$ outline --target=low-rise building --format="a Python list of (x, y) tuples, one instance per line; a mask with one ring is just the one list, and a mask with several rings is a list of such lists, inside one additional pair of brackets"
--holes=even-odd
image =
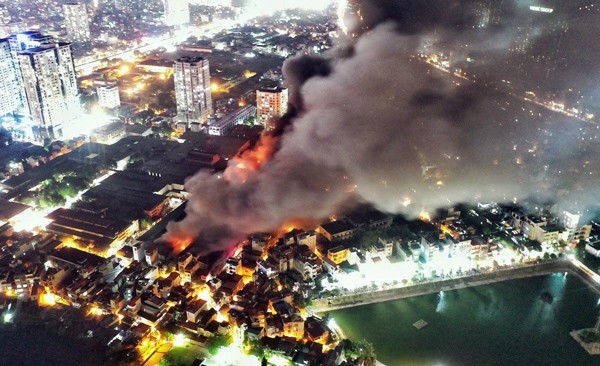
[(211, 135), (221, 136), (226, 134), (229, 130), (235, 126), (235, 125), (242, 124), (246, 121), (255, 117), (256, 115), (256, 107), (252, 106), (246, 106), (222, 117), (223, 118), (209, 120), (208, 133)]
[(112, 109), (120, 106), (121, 104), (119, 93), (119, 89), (115, 82), (110, 84), (100, 85), (96, 89), (98, 97), (98, 104), (102, 107), (109, 108), (107, 109)]
[(196, 324), (200, 319), (200, 314), (204, 311), (208, 309), (207, 302), (201, 299), (197, 299), (192, 302), (187, 306), (186, 311), (186, 318), (188, 322)]
[(335, 242), (347, 240), (353, 238), (357, 234), (358, 230), (350, 221), (344, 220), (339, 220), (322, 224), (319, 229), (320, 233), (331, 242)]
[(330, 249), (327, 253), (327, 258), (337, 265), (349, 259), (350, 253), (348, 249), (348, 248), (341, 246), (337, 246), (335, 247)]

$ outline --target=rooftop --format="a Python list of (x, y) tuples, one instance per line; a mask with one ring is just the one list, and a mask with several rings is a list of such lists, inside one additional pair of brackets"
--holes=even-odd
[(23, 212), (30, 208), (30, 206), (15, 202), (11, 202), (7, 200), (0, 199), (0, 221), (8, 221)]
[(332, 235), (355, 229), (355, 226), (351, 223), (345, 220), (337, 220), (339, 221), (334, 221), (327, 223), (321, 225), (322, 228), (330, 234)]

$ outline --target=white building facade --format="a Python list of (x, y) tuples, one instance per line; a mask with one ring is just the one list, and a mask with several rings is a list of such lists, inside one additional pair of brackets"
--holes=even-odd
[(180, 26), (189, 23), (190, 21), (189, 1), (185, 0), (163, 0), (164, 10), (164, 21), (167, 26)]
[(19, 82), (18, 67), (15, 63), (9, 41), (3, 38), (0, 42), (0, 115), (15, 113), (22, 107), (21, 94), (19, 91), (21, 86)]
[(82, 113), (71, 47), (69, 43), (51, 43), (17, 52), (17, 57), (19, 64), (28, 108), (33, 124), (33, 132), (36, 139), (41, 141), (45, 138), (58, 138), (62, 136), (63, 125), (80, 116)]
[(175, 70), (174, 77), (177, 108), (177, 121), (189, 123), (196, 122), (206, 123), (208, 119), (213, 113), (209, 63), (206, 59), (199, 57), (186, 57), (178, 59), (175, 63)]
[(79, 3), (68, 3), (63, 5), (63, 11), (67, 35), (70, 41), (75, 42), (87, 42), (91, 40), (89, 18), (85, 4)]
[(120, 106), (121, 102), (120, 103), (119, 88), (115, 83), (111, 85), (102, 85), (97, 87), (98, 100), (98, 104), (102, 107), (112, 109)]

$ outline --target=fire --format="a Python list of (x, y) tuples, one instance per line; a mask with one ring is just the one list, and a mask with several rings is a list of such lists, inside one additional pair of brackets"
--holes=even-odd
[(175, 236), (170, 238), (169, 240), (169, 244), (172, 248), (174, 253), (176, 254), (180, 253), (186, 249), (190, 246), (194, 239), (194, 238), (188, 235), (182, 234), (178, 234), (182, 236)]
[(276, 142), (276, 138), (270, 135), (262, 135), (260, 141), (254, 149), (245, 151), (240, 157), (234, 157), (230, 162), (224, 174), (226, 180), (233, 183), (245, 183), (253, 173), (257, 170), (266, 162), (271, 158), (275, 151)]
[(305, 229), (312, 228), (319, 223), (311, 220), (298, 218), (290, 218), (280, 226), (276, 233), (276, 237), (281, 237), (295, 229)]
[(440, 225), (440, 231), (445, 234), (449, 235), (455, 238), (458, 238), (459, 236), (457, 233), (450, 229), (450, 227), (446, 225)]
[(423, 208), (419, 215), (420, 220), (427, 222), (429, 222), (431, 221), (431, 217), (429, 213)]

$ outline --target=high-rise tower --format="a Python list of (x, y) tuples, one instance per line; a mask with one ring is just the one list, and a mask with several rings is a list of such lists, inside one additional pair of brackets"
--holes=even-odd
[(209, 64), (208, 60), (200, 57), (185, 57), (178, 59), (175, 63), (175, 70), (174, 77), (177, 107), (177, 119), (184, 122), (206, 122), (209, 116), (213, 113)]
[(29, 113), (32, 119), (34, 136), (41, 141), (44, 137), (57, 138), (62, 136), (63, 125), (81, 115), (81, 107), (71, 47), (70, 43), (51, 43), (17, 52), (17, 57), (21, 71)]
[(264, 88), (257, 90), (257, 116), (266, 128), (269, 120), (283, 116), (287, 112), (288, 106), (288, 89), (277, 87), (272, 88)]
[(86, 42), (91, 40), (89, 20), (85, 4), (79, 3), (68, 3), (63, 5), (63, 10), (67, 35), (70, 41), (75, 42)]
[(164, 20), (166, 25), (171, 26), (179, 26), (190, 22), (189, 1), (185, 0), (163, 0), (164, 8)]

